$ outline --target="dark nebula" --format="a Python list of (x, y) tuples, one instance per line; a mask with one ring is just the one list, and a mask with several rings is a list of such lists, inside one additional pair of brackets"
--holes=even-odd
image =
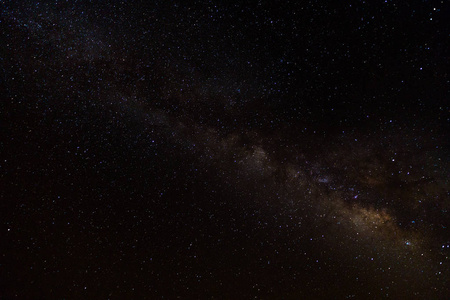
[(244, 1), (233, 3), (220, 1), (5, 1), (0, 1), (1, 19), (0, 191), (3, 232), (0, 267), (0, 299), (346, 299), (449, 299), (449, 262), (450, 245), (449, 188), (449, 5), (444, 1)]

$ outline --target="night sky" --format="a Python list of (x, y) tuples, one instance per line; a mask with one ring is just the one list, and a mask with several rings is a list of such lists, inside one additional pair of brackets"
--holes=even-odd
[(239, 1), (4, 1), (0, 1), (0, 86), (0, 186), (1, 214), (0, 299), (254, 299), (448, 299), (450, 292), (450, 199), (449, 194), (450, 6), (448, 1)]

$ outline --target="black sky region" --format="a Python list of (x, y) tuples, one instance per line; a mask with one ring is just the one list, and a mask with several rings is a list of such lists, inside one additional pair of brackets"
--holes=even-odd
[(0, 299), (348, 299), (449, 299), (449, 262), (450, 243), (449, 192), (449, 3), (445, 1), (63, 1), (5, 1), (0, 1), (1, 27), (0, 182), (2, 233), (0, 265)]

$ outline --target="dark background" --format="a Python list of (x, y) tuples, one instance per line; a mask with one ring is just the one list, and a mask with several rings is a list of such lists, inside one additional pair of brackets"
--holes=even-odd
[(1, 1), (1, 25), (0, 188), (3, 230), (0, 297), (25, 299), (54, 298), (295, 298), (372, 298), (443, 299), (449, 294), (448, 259), (449, 244), (448, 189), (449, 6), (443, 1), (264, 1), (247, 3), (156, 1), (149, 5), (146, 1)]

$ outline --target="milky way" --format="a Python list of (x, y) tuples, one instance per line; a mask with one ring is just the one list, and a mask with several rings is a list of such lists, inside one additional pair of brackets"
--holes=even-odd
[(2, 244), (0, 298), (37, 299), (215, 298), (234, 299), (262, 298), (273, 299), (445, 299), (450, 294), (449, 263), (448, 132), (448, 23), (443, 2), (410, 4), (387, 1), (371, 4), (359, 0), (351, 3), (294, 2), (245, 4), (157, 2), (110, 3), (83, 1), (24, 1), (19, 3), (4, 1), (0, 18), (3, 38), (1, 57), (2, 78), (0, 187), (4, 240)]

